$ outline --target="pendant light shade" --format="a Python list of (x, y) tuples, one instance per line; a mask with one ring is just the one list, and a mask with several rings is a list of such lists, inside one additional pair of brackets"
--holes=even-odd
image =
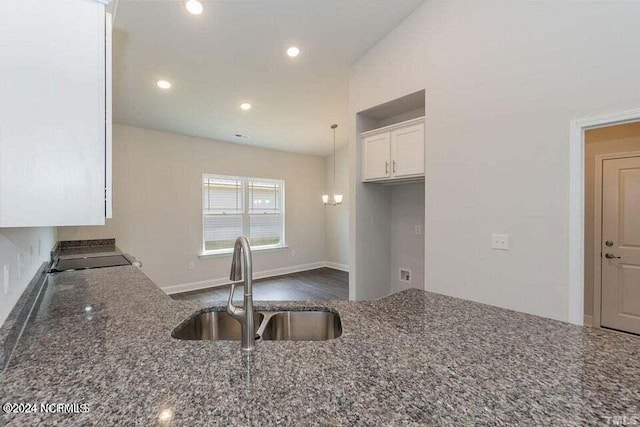
[(333, 131), (333, 194), (331, 198), (328, 194), (322, 195), (323, 204), (327, 205), (336, 206), (342, 204), (343, 200), (343, 195), (336, 193), (336, 166), (336, 129), (339, 125), (334, 124), (330, 126)]

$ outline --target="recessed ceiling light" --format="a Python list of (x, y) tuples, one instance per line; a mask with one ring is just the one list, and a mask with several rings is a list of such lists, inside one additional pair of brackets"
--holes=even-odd
[(190, 14), (198, 15), (202, 14), (203, 10), (203, 6), (201, 2), (198, 0), (187, 0), (185, 3), (185, 7)]
[(169, 81), (165, 80), (158, 80), (156, 84), (157, 84), (158, 87), (165, 90), (170, 89), (172, 85), (171, 84)]
[(299, 48), (294, 46), (287, 49), (287, 55), (291, 57), (296, 57), (300, 54), (300, 50)]
[(240, 106), (241, 109), (247, 111), (251, 109), (252, 107), (253, 106), (249, 103), (248, 103), (244, 102), (246, 103), (241, 103)]

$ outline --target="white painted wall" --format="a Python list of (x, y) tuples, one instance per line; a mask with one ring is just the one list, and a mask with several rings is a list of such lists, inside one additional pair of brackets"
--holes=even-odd
[[(126, 126), (115, 125), (113, 146), (114, 208), (113, 218), (103, 227), (62, 227), (58, 229), (58, 240), (114, 237), (121, 249), (134, 255), (142, 261), (144, 271), (160, 286), (164, 288), (184, 284), (202, 287), (228, 280), (231, 255), (203, 258), (197, 257), (202, 248), (201, 235), (201, 177), (203, 173), (222, 174), (284, 179), (286, 187), (286, 238), (288, 249), (254, 252), (254, 270), (257, 274), (266, 271), (306, 266), (325, 262), (325, 215), (321, 197), (325, 180), (325, 161), (323, 157), (296, 154), (190, 137)], [(195, 270), (188, 270), (188, 262), (195, 262)]]
[[(56, 241), (55, 228), (51, 227), (41, 228), (0, 228), (0, 327), (4, 322), (42, 263), (50, 260), (50, 252)], [(4, 295), (4, 266), (9, 266), (9, 293)], [(21, 260), (19, 269), (18, 258), (19, 254)]]
[[(390, 193), (391, 200), (390, 249), (391, 264), (390, 285), (390, 293), (396, 292), (410, 288), (424, 289), (424, 262), (425, 246), (424, 241), (425, 201), (424, 197), (425, 192), (423, 183), (397, 185), (392, 187)], [(411, 284), (399, 281), (399, 268), (408, 268), (412, 272)], [(415, 235), (415, 226), (420, 226), (422, 235)]]
[[(350, 198), (348, 193), (349, 187), (348, 148), (344, 147), (336, 152), (336, 191), (344, 196), (343, 203), (336, 207), (328, 206), (325, 209), (326, 241), (326, 260), (338, 267), (348, 268), (349, 261), (348, 257), (349, 251), (348, 245), (349, 221), (348, 214), (349, 210)], [(326, 173), (325, 192), (331, 195), (333, 184), (333, 155), (326, 158), (325, 167)]]
[[(355, 121), (355, 113), (420, 89), (426, 88), (426, 215), (425, 282), (428, 290), (562, 320), (568, 320), (569, 146), (570, 120), (640, 107), (640, 57), (637, 53), (637, 42), (640, 38), (640, 2), (538, 2), (492, 1), (473, 2), (452, 0), (427, 2), (353, 65), (350, 83), (350, 112)], [(367, 280), (362, 275), (375, 260), (358, 241), (375, 230), (375, 225), (362, 220), (377, 197), (356, 193), (350, 216), (350, 239), (357, 251), (350, 257), (356, 271), (352, 291)], [(496, 232), (511, 234), (511, 252), (490, 250), (490, 234)], [(353, 121), (349, 164), (357, 165), (359, 152), (354, 140), (358, 130)], [(361, 188), (357, 173), (352, 175), (352, 190)]]

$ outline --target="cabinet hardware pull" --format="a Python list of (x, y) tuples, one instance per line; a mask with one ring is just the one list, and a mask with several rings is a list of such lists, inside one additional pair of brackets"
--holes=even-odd
[(393, 164), (393, 171), (395, 174), (396, 170), (396, 162), (394, 159)]
[(385, 174), (389, 174), (389, 162), (387, 161), (385, 161)]

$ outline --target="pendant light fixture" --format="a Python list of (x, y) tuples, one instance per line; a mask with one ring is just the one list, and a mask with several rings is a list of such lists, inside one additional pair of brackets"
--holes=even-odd
[(336, 206), (341, 204), (343, 200), (343, 195), (336, 193), (336, 132), (337, 124), (334, 124), (330, 126), (333, 131), (333, 195), (331, 200), (329, 194), (323, 194), (322, 196), (323, 204), (328, 205)]

